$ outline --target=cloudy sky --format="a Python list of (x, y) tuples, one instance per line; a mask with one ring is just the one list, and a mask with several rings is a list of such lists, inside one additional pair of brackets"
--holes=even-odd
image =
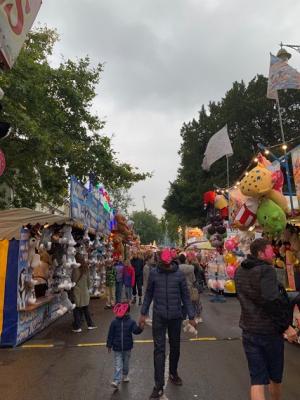
[[(143, 208), (142, 196), (146, 196), (146, 206), (158, 215), (162, 214), (162, 203), (168, 191), (169, 184), (175, 177), (179, 165), (180, 129), (183, 123), (195, 118), (202, 105), (221, 98), (235, 80), (243, 79), (247, 82), (258, 73), (268, 74), (269, 51), (277, 52), (279, 42), (300, 44), (300, 30), (299, 26), (300, 0), (105, 0), (44, 0), (37, 21), (57, 29), (61, 39), (55, 54), (56, 60), (62, 55), (66, 58), (82, 57), (88, 54), (94, 64), (98, 62), (106, 63), (101, 83), (98, 88), (94, 107), (98, 114), (107, 121), (104, 134), (114, 135), (113, 143), (120, 159), (139, 167), (143, 171), (154, 171), (153, 178), (138, 184), (131, 191), (135, 201), (135, 210)], [(300, 55), (295, 52), (290, 64), (300, 68)]]

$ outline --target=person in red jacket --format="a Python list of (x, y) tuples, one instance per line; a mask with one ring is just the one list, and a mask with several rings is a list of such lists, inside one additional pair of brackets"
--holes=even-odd
[(132, 299), (132, 294), (133, 288), (135, 284), (135, 271), (129, 260), (128, 259), (124, 261), (124, 265), (123, 280), (125, 288), (125, 292), (126, 298), (129, 303), (131, 303)]

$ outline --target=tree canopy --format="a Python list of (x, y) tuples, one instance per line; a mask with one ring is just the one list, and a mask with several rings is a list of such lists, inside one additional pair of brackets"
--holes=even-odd
[(108, 137), (99, 133), (104, 125), (99, 116), (91, 112), (92, 103), (96, 95), (96, 86), (100, 81), (103, 65), (92, 66), (88, 56), (75, 61), (71, 60), (62, 61), (58, 67), (54, 67), (49, 60), (58, 39), (56, 31), (44, 27), (30, 33), (13, 69), (0, 75), (0, 85), (5, 93), (1, 118), (12, 125), (11, 137), (1, 142), (7, 161), (7, 168), (0, 182), (5, 184), (13, 190), (13, 206), (20, 207), (24, 206), (32, 208), (38, 203), (50, 203), (54, 205), (61, 205), (68, 195), (68, 183), (70, 175), (74, 175), (81, 180), (86, 180), (91, 172), (108, 189), (122, 188), (127, 189), (134, 183), (145, 179), (149, 174), (140, 172), (134, 167), (118, 160)]
[(148, 244), (154, 241), (159, 242), (161, 241), (163, 236), (163, 232), (161, 224), (158, 218), (149, 210), (143, 211), (137, 211), (133, 212), (130, 218), (134, 223), (134, 229), (136, 233), (140, 236), (141, 242), (143, 244)]
[[(167, 212), (176, 216), (180, 222), (193, 225), (202, 224), (204, 219), (205, 213), (203, 209), (203, 195), (206, 191), (214, 189), (214, 185), (221, 187), (226, 187), (226, 161), (225, 157), (214, 164), (208, 172), (204, 171), (201, 166), (208, 141), (213, 134), (227, 124), (230, 138), (233, 145), (234, 154), (230, 159), (230, 169), (231, 183), (235, 182), (247, 167), (257, 150), (257, 144), (261, 143), (266, 146), (272, 146), (281, 143), (281, 136), (278, 112), (273, 101), (266, 97), (267, 87), (267, 78), (259, 74), (247, 85), (243, 82), (234, 82), (232, 87), (219, 102), (210, 102), (208, 108), (202, 107), (197, 119), (183, 124), (181, 131), (182, 142), (180, 150), (181, 161), (175, 181), (171, 183), (169, 193), (164, 202), (164, 207)], [(289, 90), (285, 92), (280, 91), (280, 98), (283, 122), (287, 141), (296, 139), (295, 143), (300, 143), (300, 91), (294, 90)]]

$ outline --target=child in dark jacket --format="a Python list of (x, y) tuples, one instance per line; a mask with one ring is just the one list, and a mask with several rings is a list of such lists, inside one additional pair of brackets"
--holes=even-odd
[(108, 352), (114, 351), (114, 375), (113, 382), (110, 384), (116, 389), (118, 389), (123, 373), (123, 382), (129, 383), (128, 373), (129, 375), (129, 362), (133, 345), (133, 339), (132, 334), (138, 334), (142, 333), (143, 329), (137, 325), (135, 321), (131, 319), (129, 314), (130, 310), (130, 305), (127, 303), (117, 303), (113, 310), (116, 317), (112, 322), (110, 326), (107, 341)]
[(128, 259), (124, 261), (124, 265), (123, 280), (125, 288), (126, 299), (130, 304), (132, 300), (132, 291), (135, 284), (135, 271), (130, 262)]

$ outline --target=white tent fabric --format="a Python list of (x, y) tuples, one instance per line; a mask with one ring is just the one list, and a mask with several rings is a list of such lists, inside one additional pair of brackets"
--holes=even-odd
[(6, 239), (10, 240), (14, 238), (16, 239), (20, 239), (20, 231), (22, 227), (28, 224), (34, 225), (39, 223), (39, 224), (43, 225), (47, 224), (51, 225), (55, 223), (61, 224), (72, 221), (69, 217), (62, 215), (49, 214), (32, 210), (27, 208), (19, 208), (15, 209), (11, 209), (0, 211), (0, 240)]

